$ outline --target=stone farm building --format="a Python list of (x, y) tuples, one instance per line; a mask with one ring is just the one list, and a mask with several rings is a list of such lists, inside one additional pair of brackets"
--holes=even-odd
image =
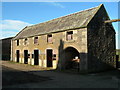
[(11, 54), (11, 41), (12, 37), (8, 37), (10, 38), (5, 38), (0, 40), (0, 60), (10, 60)]
[(61, 69), (59, 70), (66, 69), (77, 69), (80, 71), (85, 71), (90, 72), (95, 71), (99, 71), (111, 68), (111, 67), (115, 67), (115, 63), (114, 59), (115, 53), (115, 31), (111, 23), (104, 23), (105, 20), (110, 20), (108, 15), (105, 9), (103, 4), (102, 4), (98, 6), (90, 9), (85, 10), (65, 16), (54, 19), (49, 21), (34, 25), (30, 26), (27, 26), (16, 35), (12, 40), (12, 59), (14, 62), (25, 63), (25, 64), (38, 65), (41, 67), (47, 68), (49, 67), (53, 69)]

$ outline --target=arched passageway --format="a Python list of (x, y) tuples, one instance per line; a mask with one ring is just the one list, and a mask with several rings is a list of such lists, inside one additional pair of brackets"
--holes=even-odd
[(71, 47), (67, 47), (67, 48), (63, 50), (62, 59), (63, 57), (63, 65), (65, 69), (79, 69), (79, 65), (80, 61), (79, 53), (75, 48)]

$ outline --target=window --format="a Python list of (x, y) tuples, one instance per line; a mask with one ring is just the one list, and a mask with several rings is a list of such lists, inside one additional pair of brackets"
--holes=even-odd
[(48, 43), (52, 43), (52, 34), (48, 34), (50, 35), (47, 35), (47, 41)]
[(34, 58), (34, 54), (32, 54), (32, 58)]
[(70, 32), (67, 32), (66, 40), (72, 40), (73, 38), (73, 31), (68, 31)]
[(30, 58), (30, 54), (28, 54), (28, 58)]
[(27, 45), (27, 37), (24, 41), (24, 45)]
[(38, 44), (38, 37), (35, 37), (34, 40), (34, 44)]
[(17, 46), (19, 46), (19, 40), (17, 40)]
[(53, 55), (52, 59), (55, 60), (56, 60), (56, 54), (53, 54)]

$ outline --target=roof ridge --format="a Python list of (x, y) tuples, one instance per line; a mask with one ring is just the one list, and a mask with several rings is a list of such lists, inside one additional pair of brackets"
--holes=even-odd
[[(14, 39), (20, 38), (23, 37), (28, 37), (32, 35), (39, 35), (47, 32), (51, 33), (49, 32), (56, 32), (65, 30), (69, 30), (74, 28), (78, 28), (87, 26), (88, 24), (98, 11), (101, 7), (102, 5), (103, 7), (103, 4), (99, 4), (101, 5), (94, 7), (80, 11), (70, 14), (56, 18), (55, 18), (51, 20), (49, 20), (45, 22), (37, 24), (30, 26), (28, 26), (26, 27), (17, 34)], [(51, 27), (47, 28), (46, 28), (46, 25)], [(30, 29), (30, 33), (28, 33), (29, 31)], [(86, 18), (83, 18), (84, 17)], [(73, 19), (70, 19), (71, 18)]]
[(42, 24), (53, 21), (60, 18), (64, 18), (64, 17), (76, 14), (81, 13), (85, 11), (87, 11), (93, 9), (98, 8), (102, 5), (104, 4), (99, 4), (101, 5), (90, 8), (79, 11), (75, 12), (76, 13), (71, 13), (66, 15), (55, 18), (44, 22), (33, 25), (27, 27), (32, 27)]

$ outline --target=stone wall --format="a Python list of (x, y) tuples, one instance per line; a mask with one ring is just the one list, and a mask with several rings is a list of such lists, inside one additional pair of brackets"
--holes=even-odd
[(88, 64), (88, 68), (90, 72), (99, 71), (109, 69), (114, 67), (115, 63), (114, 59), (115, 53), (115, 31), (111, 23), (109, 23), (105, 24), (104, 21), (109, 19), (109, 18), (105, 10), (104, 6), (102, 6), (98, 12), (96, 14), (89, 24), (88, 27), (88, 59), (89, 57)]
[[(62, 32), (52, 33), (53, 41), (53, 43), (47, 43), (47, 35), (40, 35), (38, 36), (39, 40), (38, 39), (38, 44), (34, 44), (34, 37), (29, 37), (28, 40), (28, 44), (26, 45), (24, 45), (24, 39), (19, 39), (20, 43), (19, 47), (18, 45), (17, 47), (17, 40), (14, 40), (13, 43), (13, 61), (17, 62), (16, 61), (16, 50), (20, 50), (20, 63), (24, 63), (24, 50), (28, 50), (28, 54), (30, 54), (29, 62), (28, 64), (34, 65), (34, 59), (32, 58), (32, 54), (34, 54), (34, 50), (36, 49), (40, 50), (39, 57), (39, 66), (44, 67), (46, 67), (46, 49), (53, 49), (53, 53), (56, 54), (56, 60), (53, 60), (53, 67), (54, 69), (57, 68), (58, 64), (58, 61), (64, 60), (66, 57), (63, 59), (62, 55), (61, 57), (60, 54), (60, 53), (68, 47), (72, 47), (74, 48), (80, 53), (87, 53), (87, 28), (81, 28), (83, 29), (70, 30), (73, 31), (73, 40), (71, 40), (67, 41), (66, 39), (66, 35), (67, 31)], [(86, 67), (87, 65), (87, 58), (82, 57), (82, 54), (80, 55), (81, 57), (81, 61), (82, 63), (83, 61), (84, 65), (81, 63), (81, 68), (82, 70), (88, 68)]]

